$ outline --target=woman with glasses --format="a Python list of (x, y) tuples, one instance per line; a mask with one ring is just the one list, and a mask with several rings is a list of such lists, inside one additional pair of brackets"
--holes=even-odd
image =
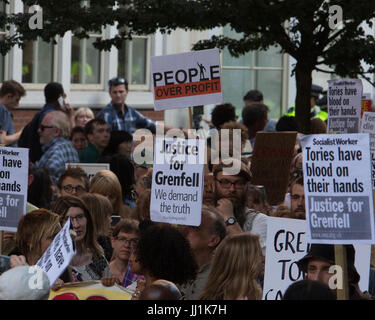
[(63, 226), (70, 217), (71, 223), (71, 227), (76, 234), (75, 244), (77, 253), (71, 262), (70, 266), (72, 270), (72, 277), (74, 282), (97, 280), (109, 276), (109, 266), (107, 260), (103, 254), (103, 250), (98, 243), (95, 229), (92, 218), (86, 205), (79, 197), (67, 196), (58, 199), (52, 209), (52, 211), (60, 215), (60, 221)]

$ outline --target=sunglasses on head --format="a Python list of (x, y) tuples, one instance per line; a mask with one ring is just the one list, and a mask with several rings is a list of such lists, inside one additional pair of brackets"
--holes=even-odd
[(124, 78), (120, 77), (116, 77), (111, 79), (108, 81), (109, 86), (114, 86), (122, 84), (126, 84), (124, 85), (127, 86), (127, 80)]

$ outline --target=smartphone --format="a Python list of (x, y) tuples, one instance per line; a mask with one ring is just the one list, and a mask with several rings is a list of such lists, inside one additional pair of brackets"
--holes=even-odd
[(119, 221), (120, 221), (121, 217), (122, 216), (111, 216), (111, 225), (112, 227), (116, 226)]
[(64, 99), (61, 95), (58, 99), (58, 103), (59, 103), (62, 109), (62, 110), (66, 111), (66, 107), (65, 104)]

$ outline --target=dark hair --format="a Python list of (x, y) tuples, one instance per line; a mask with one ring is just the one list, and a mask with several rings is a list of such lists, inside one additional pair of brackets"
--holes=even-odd
[(124, 142), (131, 143), (133, 142), (133, 138), (132, 135), (125, 131), (112, 131), (111, 133), (110, 140), (108, 145), (104, 150), (102, 154), (103, 155), (110, 155), (114, 154), (118, 152), (118, 146), (122, 143)]
[(30, 203), (40, 208), (50, 209), (51, 203), (53, 197), (53, 193), (52, 188), (53, 182), (49, 173), (48, 169), (41, 167), (43, 168), (32, 168), (30, 172), (33, 176), (33, 180), (28, 189), (28, 194), (27, 198)]
[(110, 91), (112, 86), (113, 87), (121, 85), (125, 85), (125, 88), (128, 92), (128, 83), (126, 79), (121, 77), (117, 77), (110, 79), (108, 82), (109, 89)]
[(259, 120), (264, 119), (267, 115), (269, 109), (265, 104), (259, 103), (254, 103), (244, 107), (242, 111), (242, 115), (243, 123), (246, 127), (250, 127), (251, 126)]
[(105, 163), (109, 163), (110, 169), (117, 177), (119, 181), (122, 188), (122, 196), (126, 198), (130, 199), (135, 181), (134, 166), (131, 161), (124, 156), (120, 154), (116, 154), (112, 155), (106, 156), (100, 158), (98, 162)]
[(14, 80), (8, 80), (3, 82), (1, 87), (0, 90), (0, 97), (2, 97), (8, 94), (10, 94), (13, 96), (18, 95), (21, 97), (25, 96), (26, 92), (24, 88), (21, 84)]
[(51, 103), (57, 101), (60, 95), (64, 94), (64, 90), (62, 85), (59, 83), (55, 82), (51, 82), (46, 85), (44, 89), (44, 94), (46, 103)]
[(278, 121), (276, 124), (276, 131), (298, 131), (298, 124), (295, 117), (286, 116), (282, 116)]
[(136, 252), (136, 256), (141, 266), (149, 272), (151, 276), (157, 279), (164, 279), (180, 285), (195, 278), (197, 273), (197, 265), (188, 241), (176, 227), (168, 224), (151, 225), (141, 231), (141, 235)]
[(226, 237), (227, 233), (226, 225), (225, 224), (224, 220), (218, 211), (215, 207), (206, 205), (202, 205), (202, 217), (204, 213), (205, 214), (212, 215), (214, 216), (214, 220), (210, 227), (210, 232), (215, 235), (219, 236), (220, 240), (217, 245), (218, 246), (222, 240)]
[(231, 104), (230, 103), (226, 103), (224, 104), (220, 104), (215, 106), (211, 113), (211, 120), (213, 124), (216, 128), (220, 128), (220, 126), (226, 122), (231, 121), (236, 121), (235, 107)]
[(283, 296), (283, 300), (336, 300), (336, 298), (329, 286), (319, 281), (304, 279), (306, 280), (301, 280), (293, 283), (288, 287)]
[(90, 182), (87, 173), (80, 167), (68, 167), (68, 169), (67, 169), (62, 173), (57, 182), (57, 186), (60, 190), (62, 187), (62, 182), (63, 182), (65, 178), (70, 177), (76, 179), (82, 180), (84, 184), (85, 188), (85, 191), (88, 192), (89, 190)]
[(246, 93), (246, 94), (243, 98), (244, 102), (246, 100), (248, 100), (252, 102), (261, 102), (263, 99), (263, 93), (258, 90), (251, 90)]
[(121, 219), (116, 225), (112, 233), (113, 237), (116, 237), (120, 232), (127, 233), (134, 233), (139, 234), (140, 230), (139, 232), (138, 222), (136, 220), (130, 219)]
[(101, 118), (95, 118), (86, 123), (86, 124), (84, 128), (85, 133), (86, 137), (90, 134), (92, 134), (94, 130), (94, 125), (104, 125), (108, 123), (103, 119)]
[(77, 126), (76, 126), (72, 129), (71, 133), (70, 138), (71, 141), (76, 133), (81, 133), (85, 135), (85, 131), (83, 127)]
[(85, 217), (87, 221), (86, 228), (86, 233), (84, 241), (85, 246), (90, 250), (94, 256), (100, 256), (103, 254), (103, 250), (100, 246), (97, 241), (97, 237), (95, 227), (90, 213), (84, 201), (77, 197), (73, 196), (64, 196), (59, 198), (58, 198), (53, 207), (52, 206), (52, 211), (60, 216), (60, 221), (62, 225), (65, 224), (66, 219), (67, 221), (66, 215), (68, 211), (71, 207), (77, 207), (83, 210)]

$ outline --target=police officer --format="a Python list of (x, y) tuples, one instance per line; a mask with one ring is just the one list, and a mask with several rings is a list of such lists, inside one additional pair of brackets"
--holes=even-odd
[[(328, 113), (325, 111), (321, 110), (321, 108), (316, 105), (316, 102), (319, 98), (320, 94), (324, 93), (323, 92), (323, 88), (320, 86), (316, 85), (312, 85), (311, 92), (311, 97), (310, 101), (311, 105), (311, 118), (319, 118), (324, 121), (327, 121), (328, 117)], [(295, 117), (295, 105), (289, 107), (287, 111), (284, 115), (287, 116), (291, 117)]]

